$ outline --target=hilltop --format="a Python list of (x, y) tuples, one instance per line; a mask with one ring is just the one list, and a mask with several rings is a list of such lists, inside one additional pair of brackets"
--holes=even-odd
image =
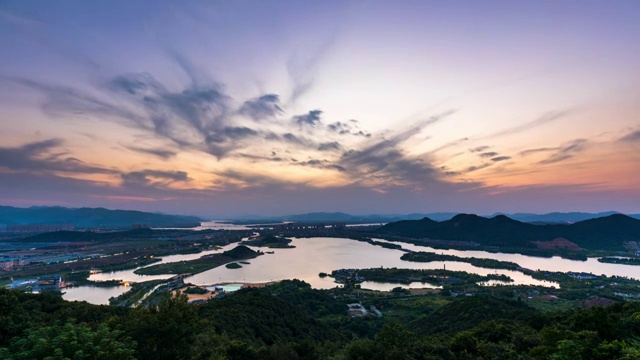
[(409, 237), (476, 242), (484, 246), (490, 246), (514, 248), (537, 248), (535, 241), (540, 242), (552, 241), (561, 238), (565, 239), (584, 249), (595, 250), (622, 250), (625, 242), (630, 241), (640, 241), (640, 220), (621, 214), (615, 214), (599, 218), (582, 221), (572, 224), (560, 224), (536, 225), (515, 220), (503, 215), (487, 218), (472, 214), (459, 214), (449, 220), (439, 222), (426, 218), (419, 220), (407, 220), (390, 223), (382, 227), (377, 231), (384, 233)]
[(0, 224), (13, 225), (52, 224), (67, 223), (72, 224), (77, 228), (130, 228), (132, 224), (145, 224), (152, 227), (192, 227), (197, 226), (201, 223), (202, 219), (193, 216), (173, 215), (127, 210), (111, 210), (103, 208), (83, 208), (49, 207), (39, 207), (19, 208), (7, 206), (0, 206)]

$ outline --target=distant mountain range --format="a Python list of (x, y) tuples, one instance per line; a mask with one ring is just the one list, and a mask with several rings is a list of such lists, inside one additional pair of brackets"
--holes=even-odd
[(55, 207), (39, 207), (19, 208), (7, 206), (0, 206), (0, 224), (11, 225), (54, 224), (69, 223), (78, 228), (129, 228), (134, 224), (144, 224), (154, 227), (185, 227), (198, 226), (203, 220), (193, 216), (170, 215), (126, 210), (110, 210), (102, 208), (77, 208)]
[(560, 238), (566, 239), (585, 249), (624, 250), (623, 242), (632, 241), (640, 241), (640, 220), (621, 214), (613, 214), (608, 216), (581, 221), (573, 224), (558, 224), (536, 225), (515, 220), (503, 215), (487, 218), (469, 214), (459, 214), (448, 220), (439, 222), (428, 218), (424, 218), (420, 220), (407, 220), (389, 223), (378, 230), (380, 232), (408, 237), (444, 240), (469, 241), (476, 242), (486, 246), (517, 248), (537, 248), (533, 241), (550, 241)]
[[(352, 215), (340, 212), (315, 212), (311, 213), (292, 215), (271, 217), (255, 216), (248, 216), (232, 220), (236, 223), (267, 223), (289, 221), (300, 223), (338, 222), (353, 223), (385, 223), (403, 220), (418, 220), (426, 217), (432, 220), (439, 221), (447, 221), (460, 213), (452, 212), (422, 213), (378, 215)], [(564, 213), (557, 212), (545, 214), (520, 213), (510, 214), (497, 213), (487, 217), (494, 217), (500, 215), (505, 215), (512, 219), (524, 222), (535, 223), (570, 223), (608, 216), (620, 213), (612, 211), (607, 212), (595, 213), (574, 212)], [(640, 219), (640, 214), (631, 214), (630, 217)]]

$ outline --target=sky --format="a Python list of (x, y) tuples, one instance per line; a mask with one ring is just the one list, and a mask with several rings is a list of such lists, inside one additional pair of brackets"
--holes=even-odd
[(101, 207), (196, 215), (213, 218), (252, 215), (281, 215), (320, 211), (340, 211), (356, 214), (392, 214), (447, 211), (486, 214), (497, 212), (616, 211), (640, 214), (640, 2), (636, 1), (262, 1), (0, 1), (0, 205), (24, 207), (35, 206)]

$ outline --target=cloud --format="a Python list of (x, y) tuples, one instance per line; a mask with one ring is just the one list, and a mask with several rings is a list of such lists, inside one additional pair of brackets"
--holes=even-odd
[(135, 112), (103, 99), (90, 95), (86, 92), (66, 86), (52, 85), (27, 79), (3, 76), (0, 76), (1, 80), (8, 81), (37, 91), (45, 96), (45, 102), (42, 107), (44, 112), (54, 117), (61, 115), (77, 115), (88, 114), (116, 119), (121, 123), (125, 125), (143, 129), (151, 129), (150, 125), (147, 119)]
[(538, 148), (525, 150), (520, 152), (519, 154), (523, 156), (528, 156), (526, 155), (534, 154), (542, 152), (546, 152), (555, 151), (561, 149), (558, 147), (549, 147), (545, 148)]
[(499, 157), (495, 157), (491, 158), (491, 161), (496, 162), (505, 161), (511, 159), (511, 157), (509, 156), (497, 156)]
[(296, 165), (303, 166), (325, 169), (331, 169), (343, 172), (347, 170), (343, 167), (332, 163), (328, 160), (321, 160), (313, 159), (311, 160), (300, 162), (296, 162)]
[(68, 156), (67, 152), (59, 150), (64, 141), (55, 138), (42, 141), (29, 143), (18, 147), (0, 147), (0, 168), (5, 168), (9, 170), (21, 172), (28, 172), (49, 173), (54, 172), (83, 174), (116, 174), (116, 170), (106, 168), (87, 164), (74, 157)]
[(447, 111), (441, 114), (429, 117), (410, 126), (396, 131), (396, 133), (386, 138), (379, 139), (360, 149), (353, 149), (344, 153), (337, 164), (346, 169), (347, 172), (351, 173), (353, 178), (361, 179), (365, 182), (392, 185), (411, 185), (416, 188), (422, 188), (441, 182), (442, 172), (431, 165), (430, 155), (410, 156), (406, 154), (402, 147), (405, 142), (421, 132), (425, 128), (450, 116), (454, 111)]
[(336, 37), (332, 37), (322, 43), (316, 48), (309, 51), (297, 51), (292, 54), (287, 62), (287, 70), (291, 84), (291, 95), (290, 100), (293, 104), (302, 96), (308, 92), (312, 88), (319, 65), (333, 45)]
[(339, 143), (334, 141), (335, 142), (330, 142), (322, 143), (318, 146), (318, 150), (321, 151), (325, 151), (340, 150), (342, 147)]
[(636, 131), (630, 133), (624, 136), (617, 141), (624, 142), (640, 142), (640, 130), (636, 130)]
[(526, 131), (539, 126), (558, 120), (572, 113), (566, 109), (565, 111), (559, 111), (549, 112), (529, 122), (509, 128), (503, 130), (487, 136), (483, 137), (484, 139), (491, 138), (499, 137), (516, 134), (522, 132)]
[(468, 150), (473, 153), (478, 152), (482, 152), (490, 148), (490, 146), (480, 146), (470, 149)]
[(371, 133), (366, 133), (358, 128), (358, 121), (353, 119), (346, 122), (342, 122), (338, 121), (327, 125), (327, 128), (329, 131), (337, 133), (341, 135), (348, 134), (356, 136), (371, 137)]
[(309, 125), (310, 126), (316, 126), (321, 121), (320, 116), (323, 112), (320, 110), (312, 110), (307, 113), (308, 114), (298, 115), (293, 117), (293, 122), (301, 126)]
[(455, 147), (461, 143), (469, 140), (470, 139), (465, 137), (460, 139), (454, 140), (444, 144), (437, 148), (430, 151), (430, 153), (434, 154), (443, 150), (446, 149), (450, 148)]
[(551, 164), (556, 163), (572, 158), (576, 154), (586, 149), (589, 142), (585, 139), (576, 139), (561, 147), (553, 154), (546, 159), (539, 162), (539, 164)]
[(152, 170), (143, 170), (120, 174), (124, 183), (128, 185), (149, 185), (161, 183), (186, 182), (190, 180), (187, 173), (183, 171), (174, 171)]
[(499, 154), (496, 152), (484, 152), (486, 153), (482, 153), (478, 154), (479, 157), (484, 158), (489, 158), (497, 156)]
[(279, 96), (275, 94), (267, 94), (260, 97), (245, 101), (238, 111), (241, 114), (249, 117), (255, 120), (261, 120), (267, 118), (272, 118), (284, 112), (279, 105)]
[(137, 152), (141, 153), (155, 156), (166, 160), (167, 159), (171, 158), (177, 155), (178, 154), (174, 151), (163, 149), (156, 148), (154, 149), (148, 148), (144, 148), (133, 146), (124, 146), (128, 149)]
[(489, 167), (493, 165), (492, 163), (486, 163), (479, 165), (471, 166), (465, 169), (464, 173), (468, 173), (476, 171)]

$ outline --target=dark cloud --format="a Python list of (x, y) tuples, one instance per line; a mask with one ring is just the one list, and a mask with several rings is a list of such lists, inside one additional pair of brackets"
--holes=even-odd
[(152, 170), (143, 170), (121, 174), (121, 178), (125, 184), (142, 185), (150, 185), (155, 180), (162, 182), (185, 182), (190, 180), (187, 173), (183, 171), (174, 171)]
[(243, 158), (251, 160), (255, 162), (260, 161), (265, 161), (282, 162), (286, 160), (286, 159), (279, 157), (274, 153), (273, 152), (271, 157), (267, 156), (262, 156), (250, 154), (240, 153), (236, 156)]
[(13, 171), (47, 173), (56, 172), (84, 174), (114, 174), (118, 172), (115, 170), (87, 164), (74, 157), (68, 156), (66, 152), (59, 149), (63, 142), (61, 139), (49, 139), (42, 141), (29, 143), (19, 147), (0, 147), (0, 166)]
[(328, 160), (321, 160), (314, 159), (310, 160), (301, 162), (296, 162), (296, 165), (303, 166), (325, 169), (331, 169), (343, 172), (347, 170), (346, 169), (340, 165), (334, 164)]
[(486, 163), (478, 165), (468, 167), (468, 168), (463, 172), (468, 173), (476, 171), (489, 167), (493, 165), (492, 163)]
[(511, 159), (511, 157), (509, 156), (497, 156), (499, 157), (495, 157), (491, 158), (491, 161), (496, 162), (505, 161)]
[(168, 159), (173, 157), (177, 155), (178, 154), (174, 151), (156, 148), (155, 149), (149, 148), (144, 148), (133, 146), (126, 146), (127, 149), (137, 152), (145, 154), (151, 155), (164, 159)]
[(496, 156), (499, 154), (496, 152), (486, 152), (478, 154), (479, 157), (484, 158), (491, 158)]
[(300, 138), (295, 135), (291, 133), (287, 133), (283, 135), (280, 137), (288, 142), (300, 145), (303, 145), (304, 143)]
[(124, 92), (131, 95), (144, 94), (153, 94), (165, 92), (164, 88), (160, 83), (156, 81), (154, 77), (148, 73), (135, 73), (131, 74), (125, 74), (117, 76), (107, 82), (107, 88), (117, 92)]
[(348, 134), (356, 136), (371, 137), (371, 133), (366, 133), (358, 128), (358, 121), (353, 119), (346, 122), (342, 122), (338, 121), (327, 125), (327, 129), (332, 132), (339, 133), (337, 134), (343, 135)]
[(312, 126), (316, 126), (321, 121), (320, 116), (323, 112), (320, 110), (312, 110), (307, 113), (308, 114), (294, 116), (292, 120), (293, 120), (293, 122), (301, 126), (307, 125)]
[(367, 180), (372, 180), (382, 183), (411, 184), (415, 187), (422, 188), (441, 182), (442, 172), (432, 166), (428, 155), (416, 156), (408, 156), (401, 148), (402, 144), (420, 132), (426, 127), (442, 120), (454, 113), (453, 111), (448, 111), (441, 114), (429, 117), (397, 132), (388, 138), (381, 139), (362, 149), (351, 150), (344, 153), (338, 163), (355, 177)]
[(272, 118), (282, 113), (283, 111), (279, 104), (279, 96), (275, 94), (267, 94), (257, 98), (245, 101), (238, 111), (241, 114), (249, 117), (255, 120), (261, 120), (267, 118)]
[(626, 135), (619, 139), (619, 141), (624, 142), (640, 142), (640, 130), (636, 130), (636, 131), (630, 133)]
[(337, 142), (325, 142), (327, 143), (322, 143), (318, 146), (318, 150), (321, 151), (326, 151), (339, 150), (343, 147)]
[(520, 152), (519, 154), (523, 156), (528, 156), (526, 155), (535, 154), (537, 153), (554, 151), (561, 149), (558, 147), (550, 147), (545, 148), (538, 148), (525, 150)]
[(482, 152), (490, 148), (490, 146), (480, 146), (470, 149), (468, 150), (473, 153), (478, 152)]
[(539, 162), (541, 164), (548, 164), (557, 163), (569, 159), (573, 157), (578, 153), (586, 149), (588, 145), (588, 141), (585, 139), (577, 139), (565, 145), (560, 147), (556, 152), (546, 159)]

